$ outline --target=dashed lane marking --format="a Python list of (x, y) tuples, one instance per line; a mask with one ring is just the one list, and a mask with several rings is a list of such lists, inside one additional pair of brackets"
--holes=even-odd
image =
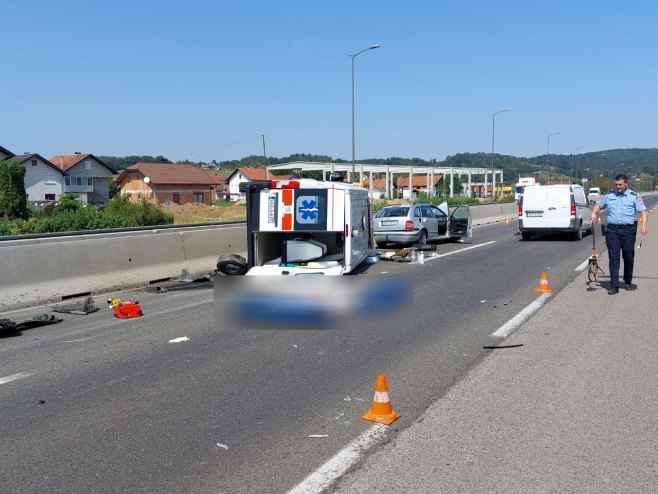
[(473, 249), (486, 246), (497, 242), (495, 241), (489, 241), (484, 243), (470, 246), (465, 248), (437, 255), (430, 257), (425, 258), (425, 262), (440, 258), (459, 253)]
[(4, 384), (20, 379), (32, 376), (34, 374), (30, 373), (24, 372), (23, 373), (19, 373), (0, 378), (0, 384)]
[(552, 294), (544, 293), (515, 316), (493, 333), (490, 335), (495, 338), (505, 338), (508, 336), (544, 305), (548, 298)]

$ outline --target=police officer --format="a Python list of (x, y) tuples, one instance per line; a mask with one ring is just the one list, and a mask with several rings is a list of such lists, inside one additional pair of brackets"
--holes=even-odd
[(613, 295), (618, 293), (619, 285), (620, 251), (624, 262), (624, 271), (623, 278), (626, 290), (633, 290), (632, 280), (634, 257), (634, 248), (637, 230), (636, 212), (640, 212), (640, 220), (641, 234), (645, 236), (647, 229), (648, 213), (641, 197), (628, 188), (628, 177), (624, 174), (620, 174), (615, 177), (615, 189), (606, 194), (594, 207), (591, 218), (594, 224), (599, 211), (608, 208), (606, 239), (609, 259), (610, 287), (607, 294)]

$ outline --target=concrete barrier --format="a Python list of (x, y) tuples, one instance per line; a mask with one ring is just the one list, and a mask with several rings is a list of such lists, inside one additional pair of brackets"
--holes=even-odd
[[(156, 280), (179, 276), (183, 269), (199, 273), (208, 273), (215, 270), (217, 258), (222, 254), (231, 253), (246, 255), (246, 228), (244, 224), (178, 230), (158, 229), (147, 232), (105, 234), (47, 239), (36, 239), (0, 242), (0, 312), (24, 306), (53, 302), (79, 294), (100, 293), (142, 285)], [(474, 226), (516, 218), (517, 208), (515, 203), (484, 204), (470, 208)]]
[(244, 224), (235, 226), (183, 231), (155, 230), (150, 234), (101, 236), (69, 237), (45, 243), (26, 242), (13, 242), (8, 245), (0, 244), (0, 312), (14, 308), (59, 300), (78, 294), (107, 292), (111, 290), (141, 285), (159, 279), (179, 276), (184, 268), (193, 272), (208, 273), (215, 269), (218, 256), (223, 253), (246, 253), (246, 236)]

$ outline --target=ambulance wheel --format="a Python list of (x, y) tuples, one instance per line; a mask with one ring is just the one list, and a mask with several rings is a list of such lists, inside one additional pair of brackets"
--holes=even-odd
[(247, 262), (243, 257), (233, 254), (227, 254), (219, 257), (217, 264), (217, 270), (224, 275), (244, 275), (247, 271)]

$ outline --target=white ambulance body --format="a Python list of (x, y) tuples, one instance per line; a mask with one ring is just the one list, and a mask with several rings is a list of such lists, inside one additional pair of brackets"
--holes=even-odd
[(308, 179), (248, 182), (243, 186), (247, 194), (247, 227), (248, 241), (247, 275), (288, 275), (311, 274), (340, 275), (349, 273), (365, 260), (371, 245), (371, 217), (368, 190), (348, 183), (336, 182), (326, 182)]

